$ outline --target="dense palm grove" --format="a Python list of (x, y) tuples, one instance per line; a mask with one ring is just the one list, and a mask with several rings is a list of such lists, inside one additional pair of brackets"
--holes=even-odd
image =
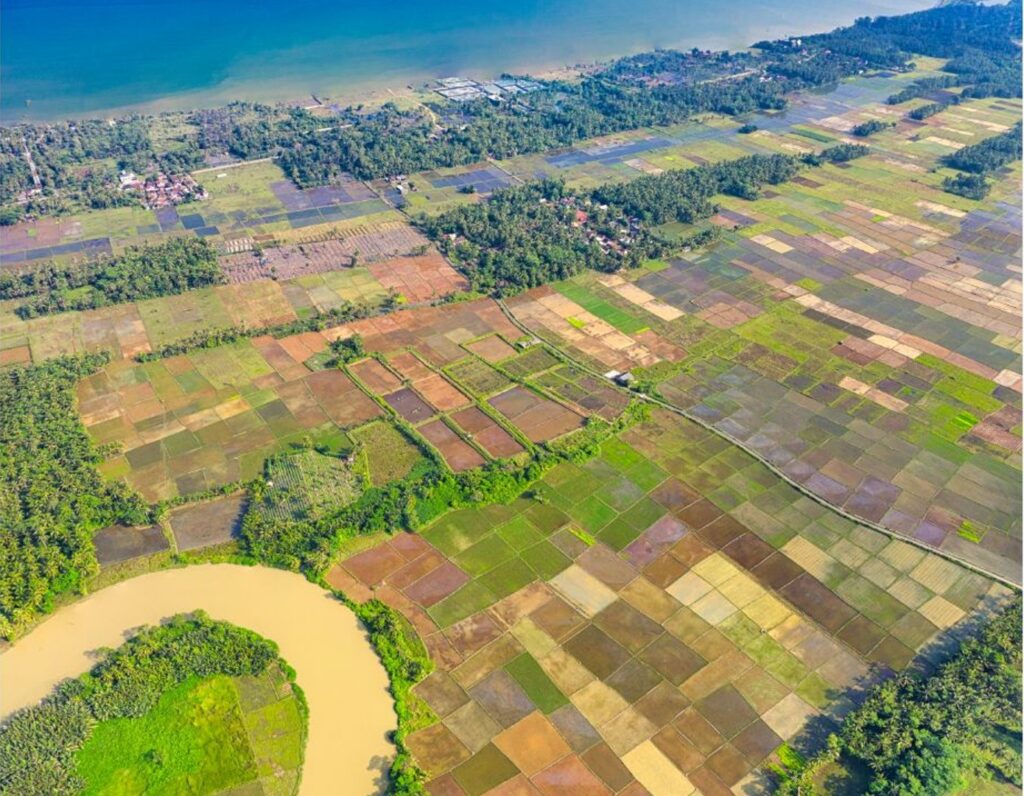
[(192, 677), (258, 675), (278, 658), (276, 645), (250, 631), (212, 620), (200, 613), (193, 617), (177, 617), (168, 624), (144, 630), (107, 656), (88, 673), (64, 683), (40, 705), (17, 712), (0, 729), (0, 792), (22, 796), (52, 796), (80, 793), (85, 784), (76, 773), (75, 753), (86, 741), (97, 721), (143, 716), (156, 705), (163, 693)]
[(133, 524), (147, 520), (147, 506), (121, 482), (104, 482), (95, 467), (103, 458), (86, 433), (76, 412), (74, 387), (78, 380), (100, 368), (108, 359), (103, 354), (53, 359), (41, 365), (0, 370), (0, 575), (0, 635), (10, 636), (41, 610), (47, 610), (57, 595), (76, 589), (97, 570), (91, 535), (97, 530), (116, 521)]
[(972, 145), (965, 146), (945, 158), (945, 164), (961, 171), (956, 176), (944, 178), (943, 187), (946, 191), (976, 200), (981, 200), (987, 195), (991, 187), (985, 176), (1014, 160), (1020, 160), (1022, 153), (1022, 126), (1019, 122), (1012, 129)]
[(938, 796), (963, 790), (972, 779), (997, 777), (1021, 787), (1021, 770), (1021, 599), (1018, 593), (1009, 606), (986, 624), (975, 638), (967, 639), (956, 653), (929, 677), (904, 672), (876, 687), (860, 707), (846, 717), (839, 732), (830, 739), (825, 753), (808, 765), (777, 770), (783, 780), (778, 792), (784, 796), (815, 796), (829, 792), (822, 775), (838, 761), (841, 766), (867, 769), (866, 792), (888, 796)]
[(204, 239), (192, 236), (171, 239), (163, 243), (129, 247), (120, 254), (80, 264), (55, 265), (51, 263), (29, 271), (0, 273), (0, 300), (27, 299), (15, 310), (21, 318), (27, 318), (64, 311), (91, 309), (103, 306), (174, 294), (219, 283), (224, 281), (214, 248)]
[[(485, 100), (455, 105), (438, 100), (425, 109), (403, 110), (390, 104), (369, 112), (360, 106), (346, 108), (329, 124), (305, 110), (244, 103), (193, 113), (170, 126), (179, 132), (154, 144), (158, 120), (134, 115), (111, 125), (97, 121), (0, 128), (0, 221), (10, 223), (24, 213), (58, 213), (137, 202), (139, 198), (118, 190), (117, 171), (181, 173), (198, 167), (212, 154), (245, 159), (274, 156), (298, 186), (322, 185), (347, 173), (366, 180), (568, 146), (589, 137), (645, 126), (671, 124), (705, 111), (732, 114), (785, 107), (787, 91), (827, 84), (872, 69), (906, 70), (914, 53), (950, 59), (946, 84), (961, 86), (965, 97), (1020, 96), (1020, 50), (1013, 44), (1021, 28), (1021, 2), (1014, 0), (998, 7), (962, 2), (899, 17), (865, 18), (826, 34), (757, 44), (759, 55), (716, 53), (700, 57), (685, 53), (633, 55), (577, 82), (551, 82), (517, 102), (497, 105)], [(30, 169), (29, 159), (36, 165), (38, 184)]]
[(867, 153), (867, 147), (842, 144), (802, 158), (783, 155), (756, 155), (725, 162), (641, 177), (627, 183), (600, 186), (587, 194), (571, 190), (559, 181), (546, 180), (497, 192), (488, 202), (461, 206), (433, 218), (422, 217), (417, 222), (451, 259), (476, 290), (503, 296), (589, 270), (609, 272), (639, 264), (643, 259), (661, 254), (668, 246), (652, 232), (651, 226), (673, 221), (692, 223), (715, 214), (714, 195), (725, 193), (753, 200), (761, 186), (778, 184), (794, 177), (802, 166), (844, 161)]

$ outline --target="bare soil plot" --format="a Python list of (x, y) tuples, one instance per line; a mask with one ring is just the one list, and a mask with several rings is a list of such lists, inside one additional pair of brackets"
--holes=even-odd
[(407, 387), (384, 396), (384, 400), (404, 419), (413, 424), (419, 423), (433, 416), (434, 411), (415, 391)]
[(427, 301), (442, 296), (468, 289), (468, 283), (439, 253), (419, 256), (398, 258), (369, 265), (369, 270), (385, 289), (395, 291), (409, 301), (415, 303)]
[(475, 449), (464, 441), (450, 428), (439, 419), (421, 426), (418, 430), (425, 438), (439, 450), (447, 463), (454, 471), (459, 472), (482, 465), (485, 460)]
[(584, 420), (581, 416), (559, 404), (544, 398), (520, 386), (516, 386), (490, 399), (489, 403), (525, 434), (532, 442), (543, 442), (557, 437), (582, 426)]
[(367, 396), (341, 371), (333, 370), (323, 370), (311, 374), (305, 379), (311, 392), (333, 421), (344, 427), (349, 427), (361, 424), (381, 414), (381, 408)]
[(371, 390), (379, 394), (389, 393), (401, 387), (401, 381), (387, 368), (375, 359), (367, 358), (348, 366), (351, 372)]
[(171, 512), (169, 522), (179, 550), (190, 550), (228, 542), (237, 537), (246, 505), (246, 496), (236, 495), (177, 509)]
[(411, 352), (407, 351), (403, 351), (392, 356), (389, 361), (392, 367), (404, 378), (413, 381), (428, 377), (432, 372), (429, 367)]
[(416, 380), (412, 383), (418, 392), (432, 405), (440, 411), (448, 411), (465, 406), (470, 403), (470, 399), (439, 374), (432, 374)]
[(488, 362), (499, 362), (515, 355), (515, 349), (495, 334), (466, 344), (465, 348)]
[(469, 407), (452, 415), (452, 419), (465, 431), (493, 458), (501, 458), (515, 455), (523, 450), (522, 446), (504, 429), (485, 413), (476, 407)]
[(93, 537), (97, 559), (101, 566), (112, 564), (163, 551), (169, 549), (169, 544), (160, 526), (151, 526), (144, 528), (131, 528), (119, 526), (111, 526), (98, 531)]

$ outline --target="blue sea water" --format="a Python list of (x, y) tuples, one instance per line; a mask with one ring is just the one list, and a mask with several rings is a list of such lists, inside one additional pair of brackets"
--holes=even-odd
[(20, 120), (93, 115), (133, 107), (156, 109), (218, 104), (229, 99), (286, 100), (317, 94), (351, 96), (362, 87), (402, 86), (431, 77), (458, 74), (481, 76), (582, 63), (659, 46), (742, 48), (762, 38), (824, 30), (866, 14), (900, 13), (928, 6), (928, 0), (762, 0), (519, 0), (510, 3), (490, 0), (283, 0), (4, 0), (0, 7), (0, 120), (7, 124)]

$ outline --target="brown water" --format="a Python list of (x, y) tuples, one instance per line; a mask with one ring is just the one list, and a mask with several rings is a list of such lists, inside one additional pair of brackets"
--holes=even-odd
[(283, 658), (294, 668), (309, 705), (309, 730), (300, 794), (370, 794), (382, 791), (383, 775), (394, 751), (385, 734), (397, 726), (392, 701), (387, 689), (387, 677), (355, 616), (325, 591), (296, 574), (267, 568), (219, 564), (169, 570), (141, 576), (102, 590), (57, 612), (0, 657), (0, 717), (41, 700), (61, 680), (79, 675), (94, 665), (97, 648), (118, 646), (141, 625), (154, 624), (176, 614), (201, 609), (214, 617), (252, 630), (278, 643)]

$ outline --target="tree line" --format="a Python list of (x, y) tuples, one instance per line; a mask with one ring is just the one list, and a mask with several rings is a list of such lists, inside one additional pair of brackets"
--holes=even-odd
[(0, 273), (0, 300), (29, 299), (14, 310), (23, 319), (67, 311), (94, 309), (99, 307), (180, 293), (225, 282), (215, 250), (205, 239), (192, 236), (170, 238), (163, 243), (128, 247), (124, 252), (77, 264), (50, 263), (28, 271)]
[(95, 469), (104, 457), (88, 436), (76, 411), (75, 388), (78, 381), (100, 369), (108, 360), (106, 353), (53, 359), (39, 365), (11, 367), (0, 371), (0, 636), (11, 637), (40, 612), (51, 610), (57, 596), (77, 590), (97, 569), (92, 539), (93, 532), (113, 523), (140, 524), (150, 515), (144, 502), (122, 482), (106, 482)]
[(685, 170), (671, 170), (659, 175), (646, 175), (626, 183), (603, 185), (589, 192), (572, 191), (559, 181), (550, 179), (499, 190), (486, 202), (460, 206), (433, 217), (420, 217), (416, 222), (479, 291), (501, 296), (566, 278), (586, 270), (608, 272), (635, 266), (645, 259), (665, 253), (668, 245), (657, 236), (654, 226), (670, 221), (692, 223), (717, 213), (712, 197), (723, 193), (753, 200), (762, 185), (778, 184), (792, 178), (803, 166), (845, 161), (868, 153), (866, 146), (843, 144), (801, 157), (782, 155), (756, 155)]
[[(109, 124), (100, 120), (0, 127), (0, 220), (11, 222), (25, 209), (31, 214), (59, 213), (136, 202), (136, 198), (119, 190), (116, 170), (183, 172), (196, 168), (214, 154), (246, 159), (276, 155), (288, 176), (300, 187), (325, 184), (347, 173), (361, 179), (374, 179), (569, 146), (587, 138), (645, 126), (673, 124), (705, 112), (734, 114), (784, 108), (787, 91), (826, 85), (869, 70), (909, 70), (914, 53), (950, 59), (946, 67), (964, 97), (1020, 96), (1020, 50), (1014, 44), (1022, 24), (1019, 0), (996, 6), (960, 2), (901, 16), (858, 19), (853, 25), (799, 39), (757, 42), (755, 53), (679, 53), (664, 51), (618, 59), (602, 70), (575, 82), (543, 82), (542, 89), (496, 105), (487, 99), (466, 103), (430, 102), (428, 109), (403, 110), (390, 103), (372, 110), (356, 105), (340, 110), (329, 122), (303, 109), (243, 103), (185, 114), (183, 131), (157, 147), (153, 141), (154, 118), (133, 115)], [(26, 147), (37, 169), (43, 192), (23, 206), (13, 203), (18, 195), (35, 187), (25, 154)]]
[(992, 187), (985, 176), (1011, 162), (1021, 159), (1022, 149), (1022, 126), (1019, 121), (1014, 127), (1003, 133), (988, 138), (976, 144), (968, 145), (945, 157), (943, 161), (944, 165), (960, 170), (958, 174), (944, 179), (943, 190), (974, 200), (984, 199)]
[(867, 769), (868, 793), (889, 796), (940, 796), (961, 791), (971, 779), (996, 780), (1021, 787), (1021, 598), (1019, 593), (975, 635), (962, 643), (955, 654), (927, 677), (906, 670), (873, 689), (861, 706), (846, 716), (839, 731), (830, 738), (824, 751), (811, 762), (778, 767), (780, 796), (824, 796), (822, 773), (830, 767)]

